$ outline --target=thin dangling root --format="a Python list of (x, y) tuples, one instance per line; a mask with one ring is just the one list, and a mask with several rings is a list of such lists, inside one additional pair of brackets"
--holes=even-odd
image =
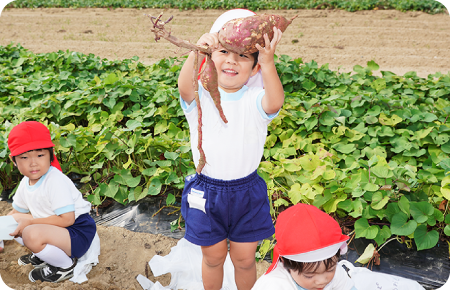
[(196, 169), (196, 173), (200, 174), (206, 163), (206, 159), (205, 154), (202, 147), (202, 111), (199, 98), (198, 91), (198, 50), (196, 50), (195, 53), (194, 67), (193, 76), (193, 82), (195, 95), (195, 99), (197, 107), (198, 113), (198, 145), (197, 147), (199, 151), (200, 155), (199, 163)]

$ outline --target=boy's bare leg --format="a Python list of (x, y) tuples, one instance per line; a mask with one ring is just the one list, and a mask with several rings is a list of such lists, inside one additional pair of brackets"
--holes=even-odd
[(22, 235), (23, 240), (26, 247), (30, 249), (33, 253), (37, 253), (43, 250), (47, 244), (49, 244), (59, 248), (65, 252), (69, 256), (71, 256), (71, 241), (69, 231), (65, 228), (60, 227), (52, 225), (40, 224), (32, 225), (25, 228)]
[(206, 290), (220, 290), (222, 286), (223, 280), (223, 266), (227, 255), (228, 249), (226, 239), (211, 246), (203, 246), (201, 247), (203, 255), (202, 262), (202, 277), (204, 288)]
[(238, 290), (250, 290), (256, 282), (257, 275), (256, 274), (256, 269), (255, 254), (258, 242), (242, 243), (234, 242), (230, 241), (230, 256), (234, 266), (235, 270), (235, 280)]
[[(40, 224), (32, 225), (25, 228), (21, 236), (23, 240), (24, 245), (32, 251), (32, 252), (37, 253), (41, 251), (47, 244), (50, 244), (57, 247), (61, 249), (69, 256), (71, 256), (71, 242), (70, 235), (67, 229), (60, 227), (52, 225)], [(7, 215), (12, 215), (15, 220), (18, 221), (21, 219), (33, 219), (32, 214), (14, 213), (11, 212)]]

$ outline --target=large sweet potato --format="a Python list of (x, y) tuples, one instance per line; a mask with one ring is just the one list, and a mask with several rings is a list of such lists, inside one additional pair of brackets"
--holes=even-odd
[(284, 17), (280, 15), (275, 15), (261, 14), (232, 20), (226, 23), (219, 32), (219, 41), (223, 47), (230, 51), (240, 54), (249, 53), (253, 53), (257, 51), (256, 45), (257, 43), (263, 47), (265, 46), (264, 34), (268, 33), (269, 40), (272, 40), (274, 34), (273, 27), (275, 26), (284, 32), (289, 25), (297, 16), (297, 15), (288, 20)]

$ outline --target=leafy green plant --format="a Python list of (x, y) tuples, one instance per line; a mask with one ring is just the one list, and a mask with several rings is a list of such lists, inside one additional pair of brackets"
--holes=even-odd
[[(301, 202), (313, 204), (338, 217), (349, 217), (355, 219), (355, 236), (375, 240), (379, 246), (393, 235), (413, 240), (418, 250), (431, 248), (437, 244), (440, 235), (448, 233), (448, 185), (449, 159), (447, 147), (448, 116), (449, 112), (450, 77), (439, 73), (429, 75), (427, 79), (419, 78), (413, 71), (400, 77), (389, 72), (382, 72), (383, 77), (375, 77), (372, 72), (380, 68), (372, 60), (365, 68), (355, 65), (353, 74), (338, 74), (329, 70), (326, 65), (319, 68), (314, 61), (302, 65), (300, 59), (292, 60), (286, 56), (281, 56), (277, 64), (286, 93), (286, 102), (278, 118), (271, 123), (264, 153), (265, 161), (260, 164), (259, 172), (267, 182), (275, 216), (278, 208)], [(442, 211), (438, 209), (440, 205), (445, 205)]]
[(33, 119), (43, 122), (49, 127), (64, 171), (81, 174), (85, 177), (80, 181), (86, 184), (84, 191), (93, 205), (99, 205), (107, 197), (113, 198), (122, 204), (139, 200), (148, 195), (157, 195), (169, 187), (179, 189), (183, 187), (185, 176), (194, 172), (188, 138), (187, 124), (181, 109), (178, 104), (178, 93), (176, 87), (176, 72), (180, 69), (178, 59), (166, 59), (153, 66), (145, 67), (135, 58), (120, 62), (113, 62), (90, 55), (66, 51), (36, 55), (18, 46), (1, 47), (0, 56), (2, 77), (0, 92), (2, 118), (0, 154), (0, 176), (5, 189), (14, 188), (20, 177), (7, 158), (7, 136), (12, 127), (22, 121)]
[[(439, 239), (450, 236), (448, 201), (450, 197), (450, 129), (448, 119), (450, 112), (450, 75), (436, 73), (420, 79), (413, 71), (401, 76), (383, 70), (380, 78), (372, 74), (380, 67), (372, 60), (364, 67), (356, 65), (353, 73), (341, 73), (329, 70), (327, 65), (319, 66), (314, 60), (308, 63), (283, 55), (277, 58), (276, 66), (285, 90), (285, 103), (278, 116), (269, 124), (263, 159), (257, 172), (267, 181), (272, 216), (276, 218), (283, 209), (299, 202), (313, 204), (338, 218), (345, 218), (353, 224), (355, 236), (371, 239), (379, 246), (395, 237), (420, 250), (434, 247)], [(100, 205), (105, 198), (112, 198), (123, 204), (149, 196), (161, 194), (167, 195), (166, 204), (170, 206), (183, 187), (185, 177), (195, 172), (190, 150), (188, 126), (180, 106), (176, 82), (183, 59), (169, 58), (150, 66), (144, 66), (136, 58), (120, 61), (112, 61), (75, 52), (62, 51), (45, 54), (35, 54), (18, 45), (0, 47), (0, 178), (3, 189), (13, 190), (21, 176), (9, 161), (6, 139), (13, 125), (26, 120), (38, 120), (49, 126), (64, 172), (82, 174), (83, 192), (94, 205)], [(272, 246), (271, 242), (264, 242), (259, 252), (262, 259)], [(173, 222), (173, 228), (181, 226), (181, 219)]]

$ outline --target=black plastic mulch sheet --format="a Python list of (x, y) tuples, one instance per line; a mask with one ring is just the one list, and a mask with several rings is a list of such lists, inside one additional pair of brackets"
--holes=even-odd
[[(380, 265), (369, 264), (368, 269), (375, 271), (398, 276), (414, 280), (420, 283), (425, 289), (435, 289), (439, 288), (445, 284), (449, 277), (450, 271), (449, 246), (446, 242), (440, 242), (432, 249), (417, 251), (414, 245), (410, 250), (405, 244), (394, 240), (385, 245), (380, 252)], [(363, 266), (355, 262), (364, 251), (366, 247), (371, 241), (364, 239), (356, 239), (349, 244), (349, 252), (343, 257), (357, 266)]]
[[(449, 277), (450, 272), (449, 245), (445, 242), (441, 242), (432, 249), (417, 251), (414, 246), (410, 249), (405, 245), (396, 241), (392, 241), (381, 249), (380, 256), (381, 264), (377, 266), (371, 264), (367, 267), (373, 271), (399, 276), (414, 280), (420, 283), (425, 289), (436, 289), (444, 285)], [(165, 198), (157, 196), (153, 197), (147, 197), (137, 203), (133, 202), (125, 206), (114, 201), (104, 208), (98, 208), (98, 213), (94, 211), (90, 213), (97, 225), (122, 227), (135, 232), (144, 232), (154, 234), (162, 234), (174, 238), (179, 239), (184, 236), (184, 229), (171, 232), (171, 222), (179, 218), (180, 211), (174, 212), (175, 208), (168, 208), (160, 209), (165, 203)], [(356, 239), (350, 243), (348, 253), (342, 257), (351, 262), (356, 266), (366, 266), (355, 262), (364, 251), (366, 247), (371, 241), (364, 239)], [(3, 192), (0, 200), (12, 201), (6, 197), (9, 195)], [(270, 262), (269, 254), (265, 259)], [(174, 206), (181, 206), (177, 204)]]
[[(171, 232), (171, 222), (179, 218), (181, 212), (172, 207), (164, 208), (158, 213), (160, 209), (165, 203), (165, 198), (155, 197), (147, 197), (137, 203), (131, 203), (125, 206), (116, 202), (112, 202), (112, 205), (103, 209), (101, 208), (98, 209), (98, 215), (95, 213), (90, 213), (97, 225), (122, 227), (135, 232), (144, 232), (154, 234), (162, 234), (169, 237), (180, 239), (184, 236), (184, 229)], [(174, 206), (182, 206), (176, 204)]]

